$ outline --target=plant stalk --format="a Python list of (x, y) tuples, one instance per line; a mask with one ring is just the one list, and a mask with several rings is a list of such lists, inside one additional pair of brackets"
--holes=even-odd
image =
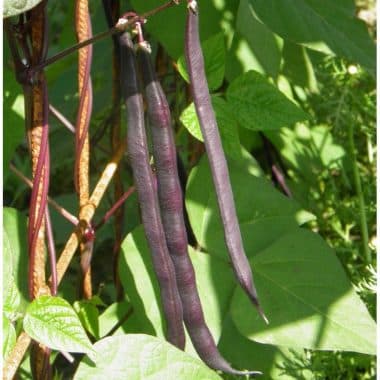
[(371, 253), (369, 246), (369, 236), (367, 222), (364, 197), (358, 166), (357, 161), (357, 156), (354, 141), (354, 136), (353, 125), (352, 121), (347, 123), (348, 133), (348, 143), (350, 151), (354, 181), (355, 190), (358, 198), (359, 204), (360, 227), (362, 238), (363, 250), (364, 254), (364, 258), (367, 264), (371, 264), (372, 260)]

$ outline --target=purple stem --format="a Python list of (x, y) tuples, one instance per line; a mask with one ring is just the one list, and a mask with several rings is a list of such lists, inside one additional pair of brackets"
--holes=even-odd
[(129, 18), (126, 22), (121, 24), (118, 22), (115, 26), (75, 45), (74, 45), (47, 59), (30, 68), (29, 75), (33, 75), (37, 72), (41, 70), (45, 67), (52, 64), (61, 59), (71, 54), (84, 47), (94, 43), (103, 39), (111, 35), (117, 34), (125, 30), (130, 27), (138, 21), (143, 20), (156, 14), (170, 7), (171, 6), (179, 4), (179, 1), (171, 0), (165, 4), (139, 15)]
[[(30, 210), (28, 230), (29, 252), (30, 259), (29, 262), (29, 290), (31, 298), (33, 299), (33, 290), (34, 286), (33, 281), (33, 274), (35, 270), (34, 265), (38, 235), (45, 214), (49, 184), (50, 160), (48, 141), (48, 105), (47, 88), (45, 79), (41, 76), (41, 90), (43, 94), (43, 120), (42, 135), (38, 160), (33, 181), (33, 185), (30, 203)], [(41, 187), (41, 197), (38, 205), (39, 207), (37, 216), (36, 212), (38, 200), (39, 188)]]
[[(78, 218), (73, 215), (53, 200), (52, 199), (48, 197), (47, 200), (50, 205), (56, 209), (56, 211), (68, 221), (75, 226), (77, 225), (79, 221)], [(10, 164), (10, 169), (28, 186), (32, 189), (33, 187), (33, 182), (25, 176), (11, 163)]]
[[(278, 153), (273, 145), (270, 140), (266, 137), (264, 133), (260, 132), (258, 133), (262, 139), (264, 146), (264, 150), (266, 159), (271, 169), (272, 177), (272, 182), (274, 186), (279, 185), (284, 194), (291, 198), (292, 194), (286, 183), (285, 177), (282, 171), (284, 168), (282, 165), (281, 159), (278, 155)], [(276, 155), (280, 164), (279, 168), (275, 163), (275, 159), (272, 155)]]
[(276, 181), (279, 185), (284, 193), (290, 198), (292, 198), (292, 194), (291, 191), (287, 185), (286, 182), (285, 178), (281, 170), (274, 164), (273, 163), (271, 167), (274, 178), (275, 176)]
[(103, 217), (94, 227), (95, 230), (97, 230), (109, 220), (112, 216), (124, 203), (134, 192), (135, 191), (135, 187), (133, 186), (127, 190), (115, 203), (111, 208)]
[(46, 209), (45, 216), (46, 234), (48, 251), (50, 264), (51, 280), (50, 288), (52, 296), (56, 296), (57, 292), (57, 278), (56, 257), (56, 253), (53, 233), (51, 221), (50, 214), (48, 207)]

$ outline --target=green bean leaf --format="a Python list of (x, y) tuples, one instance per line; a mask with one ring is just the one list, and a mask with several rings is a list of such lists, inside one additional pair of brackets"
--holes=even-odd
[(310, 48), (329, 54), (333, 53), (354, 61), (374, 71), (376, 63), (375, 52), (375, 45), (369, 36), (366, 26), (363, 21), (359, 20), (354, 16), (356, 11), (354, 1), (340, 1), (328, 2), (308, 0), (286, 0), (282, 1), (272, 0), (249, 0), (252, 6), (260, 19), (274, 32), (284, 38), (304, 45)]
[(16, 332), (14, 326), (10, 320), (5, 316), (3, 316), (2, 325), (3, 325), (2, 329), (3, 335), (2, 352), (3, 358), (5, 360), (10, 352), (14, 346), (16, 342)]
[(231, 45), (227, 52), (226, 71), (226, 78), (231, 81), (248, 70), (254, 70), (270, 76), (274, 79), (278, 77), (281, 65), (281, 51), (283, 40), (272, 32), (269, 28), (258, 19), (249, 0), (240, 0), (236, 19), (235, 28), (236, 28)]
[(105, 338), (95, 343), (94, 348), (99, 359), (95, 365), (86, 357), (82, 360), (74, 377), (74, 380), (90, 380), (117, 379), (140, 380), (150, 379), (151, 380), (197, 380), (201, 379), (216, 380), (222, 380), (217, 374), (206, 366), (203, 362), (183, 352), (161, 339), (147, 335), (137, 334), (130, 334), (128, 335), (121, 335)]
[(223, 333), (219, 342), (218, 347), (223, 356), (228, 358), (231, 364), (235, 368), (254, 368), (263, 373), (263, 379), (271, 379), (292, 380), (297, 379), (310, 380), (314, 378), (311, 370), (308, 366), (308, 359), (304, 350), (300, 349), (290, 348), (258, 343), (248, 339), (238, 331), (230, 315), (228, 315), (223, 325)]
[(270, 322), (267, 326), (252, 309), (251, 303), (240, 289), (236, 289), (231, 306), (232, 319), (241, 334), (253, 341), (288, 347), (328, 350), (342, 350), (376, 355), (376, 325), (367, 310), (364, 304), (354, 290), (334, 253), (318, 235), (306, 230), (298, 229), (283, 235), (266, 248), (259, 251), (251, 260), (258, 292), (264, 310)]
[[(159, 41), (163, 46), (166, 52), (176, 61), (183, 53), (183, 46), (186, 18), (187, 11), (186, 6), (186, 2), (180, 1), (178, 5), (167, 9), (163, 12), (158, 13), (147, 22), (145, 27), (153, 37)], [(200, 26), (200, 37), (202, 42), (213, 36), (221, 31), (221, 24), (223, 27), (224, 35), (232, 36), (234, 32), (234, 19), (233, 15), (236, 13), (239, 3), (238, 1), (228, 1), (223, 3), (214, 1), (199, 1), (198, 3), (200, 14), (199, 22)], [(131, 4), (136, 12), (140, 14), (144, 12), (149, 11), (158, 6), (162, 5), (162, 0), (131, 0)], [(168, 22), (168, 20), (175, 20), (175, 22)]]
[(341, 167), (342, 161), (346, 153), (343, 147), (335, 142), (330, 129), (328, 125), (319, 125), (311, 127), (300, 122), (294, 129), (287, 128), (283, 128), (278, 131), (268, 131), (266, 134), (281, 153), (281, 155), (293, 168), (301, 173), (309, 173), (314, 174), (304, 179), (311, 182), (315, 181), (318, 173), (324, 168), (337, 168)]
[(76, 312), (81, 322), (83, 327), (94, 337), (98, 339), (99, 337), (99, 313), (98, 309), (94, 303), (90, 300), (84, 300), (80, 301), (76, 301), (73, 305), (74, 309)]
[[(234, 323), (241, 334), (252, 341), (298, 349), (305, 348), (313, 349), (354, 351), (369, 354), (375, 354), (376, 326), (364, 304), (356, 294), (334, 253), (319, 236), (298, 226), (309, 219), (310, 215), (301, 210), (296, 202), (284, 197), (261, 177), (258, 178), (242, 170), (233, 161), (228, 160), (239, 222), (245, 249), (250, 261), (260, 301), (270, 323), (266, 325), (261, 319), (247, 296), (237, 284), (229, 309)], [(204, 250), (212, 256), (217, 256), (227, 263), (231, 260), (226, 251), (222, 226), (208, 166), (205, 157), (190, 175), (186, 199), (191, 224), (198, 241)], [(226, 275), (221, 271), (220, 276)]]
[(41, 296), (36, 299), (28, 306), (23, 322), (25, 332), (35, 340), (53, 349), (61, 351), (85, 353), (94, 354), (92, 345), (87, 336), (76, 313), (68, 302), (62, 298), (49, 296)]
[(21, 213), (15, 209), (5, 207), (3, 210), (3, 275), (2, 279), (3, 283), (3, 308), (5, 313), (11, 320), (15, 320), (25, 309), (28, 299), (27, 268), (28, 268), (26, 235), (27, 237), (27, 218)]
[(240, 126), (248, 129), (261, 131), (278, 129), (287, 126), (291, 126), (297, 122), (310, 118), (306, 113), (290, 100), (275, 87), (268, 82), (263, 76), (254, 71), (250, 71), (235, 79), (230, 85), (227, 91), (227, 101), (232, 109), (234, 110), (234, 114)]
[(42, 1), (43, 0), (4, 0), (3, 7), (3, 16), (4, 18), (17, 15), (25, 12), (29, 10), (34, 7)]
[[(120, 326), (114, 330), (114, 334), (122, 334), (128, 331), (133, 325), (133, 318), (135, 314), (130, 302), (126, 300), (122, 301), (113, 303), (107, 307), (99, 317), (99, 333), (100, 337), (105, 337), (112, 330), (117, 326)], [(129, 330), (131, 331), (135, 331), (137, 330)]]

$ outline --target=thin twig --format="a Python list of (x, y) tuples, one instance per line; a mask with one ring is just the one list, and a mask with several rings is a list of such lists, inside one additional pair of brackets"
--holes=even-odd
[(285, 177), (281, 170), (275, 165), (277, 164), (272, 164), (271, 168), (272, 172), (273, 175), (276, 180), (276, 181), (281, 188), (285, 195), (286, 195), (290, 198), (292, 198), (292, 194), (291, 191), (287, 185)]
[(51, 279), (50, 286), (51, 295), (55, 296), (57, 293), (57, 281), (56, 258), (56, 253), (53, 232), (49, 210), (50, 209), (46, 208), (45, 216), (46, 234), (48, 251), (50, 264)]
[(364, 196), (361, 182), (360, 175), (357, 162), (357, 156), (355, 148), (353, 126), (352, 120), (347, 123), (348, 133), (348, 142), (354, 179), (355, 190), (358, 198), (359, 205), (360, 227), (362, 237), (362, 241), (365, 261), (369, 265), (372, 261), (371, 252), (369, 246), (369, 235), (368, 230), (366, 213)]
[(111, 336), (124, 324), (133, 313), (134, 311), (133, 307), (131, 307), (122, 318), (120, 318), (116, 324), (112, 327), (110, 331), (106, 334), (102, 338)]
[(123, 194), (111, 208), (112, 209), (108, 210), (101, 220), (94, 226), (94, 229), (97, 230), (109, 220), (112, 216), (124, 203), (129, 197), (131, 195), (135, 192), (135, 188), (136, 187), (132, 186)]
[[(354, 180), (355, 191), (356, 191), (359, 203), (360, 224), (363, 246), (364, 258), (368, 265), (372, 262), (371, 252), (369, 246), (369, 237), (366, 214), (364, 197), (361, 182), (359, 170), (357, 162), (357, 158), (354, 140), (353, 120), (349, 119), (347, 124), (348, 132), (348, 143), (350, 158), (352, 165)], [(346, 97), (349, 95), (349, 82), (347, 81), (341, 95), (333, 117), (337, 129), (340, 126), (343, 113), (342, 110), (345, 104)]]
[(59, 121), (60, 121), (62, 125), (72, 132), (75, 133), (75, 128), (73, 124), (61, 113), (51, 104), (49, 104), (49, 110), (52, 115)]
[(117, 25), (110, 29), (100, 33), (82, 42), (70, 47), (55, 55), (36, 65), (30, 69), (30, 76), (41, 70), (47, 66), (52, 64), (61, 59), (82, 48), (99, 41), (107, 37), (124, 31), (134, 24), (137, 20), (146, 19), (170, 7), (179, 3), (179, 1), (172, 0), (167, 3), (156, 8), (141, 15), (137, 15), (134, 17), (122, 23), (118, 22)]
[(112, 159), (107, 165), (102, 174), (91, 196), (87, 205), (83, 209), (83, 220), (79, 223), (77, 228), (73, 231), (68, 240), (61, 255), (60, 256), (57, 263), (57, 280), (58, 286), (61, 281), (74, 255), (79, 243), (79, 238), (82, 234), (81, 229), (90, 225), (92, 219), (96, 210), (117, 168), (118, 164), (122, 157), (126, 148), (126, 144), (122, 143)]
[[(55, 201), (49, 197), (47, 199), (49, 204), (56, 209), (59, 214), (60, 214), (73, 225), (76, 226), (79, 222), (78, 218), (72, 214), (67, 210), (60, 205)], [(11, 171), (15, 174), (27, 185), (31, 188), (33, 188), (33, 184), (31, 180), (29, 179), (22, 173), (11, 163), (10, 162), (10, 167)]]

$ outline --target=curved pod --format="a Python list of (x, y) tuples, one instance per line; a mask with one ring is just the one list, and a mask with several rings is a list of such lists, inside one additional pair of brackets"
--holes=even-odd
[(215, 116), (212, 106), (205, 73), (203, 56), (199, 36), (199, 13), (196, 1), (188, 1), (188, 11), (185, 36), (185, 55), (196, 112), (199, 120), (207, 154), (216, 191), (219, 208), (224, 230), (224, 236), (234, 271), (240, 285), (257, 308), (260, 314), (266, 322), (268, 322), (260, 306), (249, 263), (244, 250), (239, 226), (235, 208), (232, 190), (227, 165)]
[(153, 177), (149, 161), (149, 155), (145, 131), (143, 106), (142, 97), (139, 91), (136, 72), (135, 55), (132, 42), (127, 31), (119, 37), (121, 60), (121, 85), (126, 104), (128, 129), (127, 134), (128, 151), (135, 184), (138, 196), (145, 233), (152, 255), (153, 266), (159, 283), (164, 314), (167, 322), (167, 340), (182, 350), (185, 345), (185, 337), (183, 325), (182, 307), (176, 283), (174, 267), (169, 255), (159, 209), (158, 200)]
[(218, 350), (210, 331), (206, 324), (195, 280), (195, 273), (188, 252), (188, 243), (184, 215), (182, 191), (178, 173), (176, 152), (173, 133), (171, 125), (171, 117), (168, 103), (161, 86), (155, 75), (148, 50), (142, 44), (138, 51), (138, 55), (144, 84), (147, 107), (150, 122), (154, 157), (157, 172), (158, 190), (161, 213), (168, 247), (175, 269), (178, 288), (182, 303), (184, 320), (186, 327), (195, 348), (201, 359), (212, 368), (226, 372), (239, 375), (248, 373), (233, 369), (221, 355)]

